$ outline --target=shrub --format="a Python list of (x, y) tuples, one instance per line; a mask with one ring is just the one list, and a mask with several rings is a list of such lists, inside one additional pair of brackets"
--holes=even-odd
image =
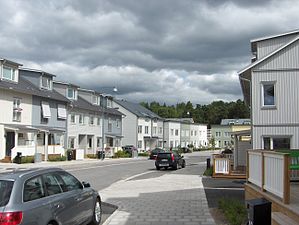
[(245, 205), (240, 201), (235, 199), (227, 198), (221, 198), (218, 203), (219, 205), (218, 204), (219, 209), (223, 212), (230, 225), (240, 225), (244, 224), (247, 218), (247, 211)]
[(129, 158), (130, 156), (131, 155), (123, 151), (118, 151), (114, 154), (114, 158)]
[(86, 154), (86, 157), (92, 159), (96, 159), (97, 157), (97, 155), (95, 154)]
[(61, 161), (66, 161), (66, 156), (53, 155), (49, 155), (48, 157), (48, 161), (52, 162)]
[(208, 168), (210, 169), (206, 169), (203, 175), (208, 176), (212, 176), (213, 172), (213, 167)]
[(22, 165), (24, 163), (34, 163), (34, 156), (24, 156), (22, 158), (21, 156), (21, 161)]
[(139, 155), (138, 156), (144, 157), (148, 157), (149, 156), (148, 152), (141, 152), (137, 154)]

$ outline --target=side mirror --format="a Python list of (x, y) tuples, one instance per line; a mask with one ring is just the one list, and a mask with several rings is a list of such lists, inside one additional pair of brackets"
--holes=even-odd
[(182, 158), (184, 158), (183, 154), (181, 157)]
[(91, 187), (90, 183), (86, 182), (83, 181), (82, 184), (84, 188), (88, 188)]

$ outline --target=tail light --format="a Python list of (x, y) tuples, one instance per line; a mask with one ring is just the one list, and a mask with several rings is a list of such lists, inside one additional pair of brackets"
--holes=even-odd
[(175, 161), (174, 154), (171, 154), (171, 159), (173, 163)]
[(0, 225), (17, 225), (21, 224), (23, 216), (23, 213), (21, 212), (3, 212), (5, 213), (0, 213)]

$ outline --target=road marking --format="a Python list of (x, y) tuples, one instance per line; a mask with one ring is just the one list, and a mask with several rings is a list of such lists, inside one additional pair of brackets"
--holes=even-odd
[(130, 164), (143, 163), (145, 162), (143, 161), (139, 161), (137, 162), (131, 162), (123, 163), (119, 163), (104, 165), (95, 166), (83, 168), (71, 169), (65, 169), (68, 171), (78, 171), (91, 169), (98, 168), (106, 167), (117, 166)]
[(125, 179), (123, 180), (126, 181), (127, 181), (135, 178), (146, 174), (152, 173), (156, 173), (156, 171), (148, 171), (146, 172), (145, 172), (138, 174), (132, 176)]
[(211, 190), (246, 190), (244, 188), (240, 188), (226, 187), (219, 188), (215, 187), (204, 187), (204, 189)]

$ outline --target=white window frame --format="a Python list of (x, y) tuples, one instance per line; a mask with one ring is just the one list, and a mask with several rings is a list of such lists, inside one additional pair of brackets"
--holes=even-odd
[[(84, 125), (84, 114), (79, 114), (79, 116), (78, 121), (80, 125)], [(81, 120), (81, 121), (80, 122), (80, 120)]]
[(138, 149), (139, 148), (142, 148), (142, 141), (140, 139), (137, 144)]
[(145, 126), (145, 134), (149, 134), (149, 126)]
[(44, 119), (48, 119), (51, 118), (51, 111), (50, 107), (49, 102), (43, 101), (41, 102), (42, 114), (42, 115)]
[(142, 125), (138, 125), (138, 134), (142, 134)]
[(22, 109), (20, 107), (21, 103), (21, 99), (19, 98), (13, 98), (13, 121), (16, 122), (21, 122), (21, 115)]
[[(2, 68), (1, 78), (5, 80), (14, 81), (12, 82), (17, 82), (17, 69), (16, 69), (12, 67), (3, 65)], [(8, 77), (4, 77), (4, 70), (10, 70), (11, 72), (9, 79)]]
[(95, 116), (91, 115), (89, 117), (89, 125), (93, 126), (94, 124), (94, 117)]
[[(49, 77), (45, 76), (41, 76), (40, 81), (40, 86), (42, 89), (51, 90), (52, 90), (52, 79)], [(45, 78), (47, 82), (46, 81), (47, 85), (48, 86), (43, 86), (43, 78)]]
[(76, 117), (75, 113), (71, 113), (70, 116), (70, 123), (72, 124), (76, 124)]
[[(276, 95), (277, 97), (276, 88), (276, 81), (262, 81), (261, 84), (261, 105), (262, 103), (261, 108), (264, 109), (275, 109), (277, 104), (277, 99)], [(268, 104), (270, 105), (265, 105), (265, 98), (264, 94), (265, 91), (264, 86), (266, 85), (273, 85), (274, 91), (274, 104), (272, 105)]]
[(66, 120), (67, 119), (67, 115), (66, 106), (62, 104), (58, 104), (57, 107), (57, 118), (60, 119)]
[(120, 119), (116, 119), (116, 127), (119, 128), (120, 128)]
[[(77, 90), (75, 88), (69, 87), (66, 89), (67, 94), (66, 92), (66, 95), (68, 99), (70, 99), (77, 100)], [(72, 92), (72, 96), (69, 96), (69, 90), (73, 91)]]
[(175, 136), (179, 136), (179, 130), (177, 129), (175, 129)]

